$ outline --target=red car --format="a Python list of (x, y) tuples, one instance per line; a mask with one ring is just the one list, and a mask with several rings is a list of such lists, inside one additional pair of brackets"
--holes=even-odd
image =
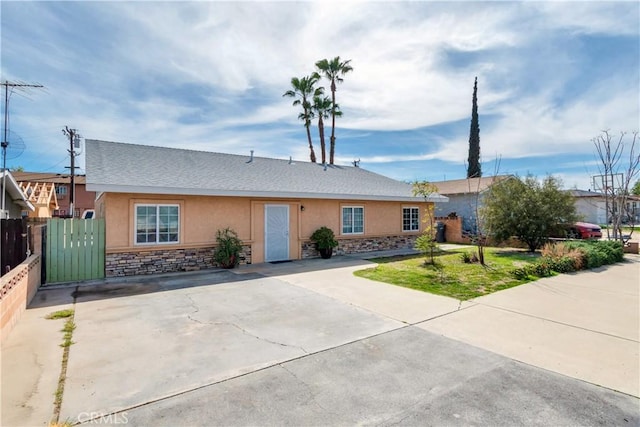
[(598, 225), (589, 223), (581, 222), (576, 222), (569, 227), (568, 233), (567, 237), (571, 238), (584, 239), (600, 239), (602, 235), (601, 227)]

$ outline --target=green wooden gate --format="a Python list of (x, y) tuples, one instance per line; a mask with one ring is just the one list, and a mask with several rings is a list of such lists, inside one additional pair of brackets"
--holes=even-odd
[(53, 218), (48, 220), (47, 225), (46, 254), (46, 283), (67, 282), (104, 278), (105, 274), (105, 226), (104, 219), (63, 219)]

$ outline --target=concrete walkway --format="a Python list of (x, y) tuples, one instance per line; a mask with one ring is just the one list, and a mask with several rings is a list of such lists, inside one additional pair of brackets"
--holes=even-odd
[[(328, 260), (315, 259), (276, 264), (263, 264), (244, 266), (233, 272), (240, 275), (250, 272), (276, 278), (285, 282), (323, 295), (333, 299), (406, 324), (412, 324), (438, 317), (458, 310), (462, 304), (458, 300), (391, 285), (354, 276), (354, 271), (374, 266), (375, 263), (363, 259), (372, 255), (363, 255), (334, 257)], [(394, 251), (385, 251), (380, 255), (389, 256), (406, 253)]]
[(45, 425), (52, 418), (54, 397), (58, 384), (63, 351), (61, 347), (62, 335), (60, 331), (64, 325), (64, 319), (48, 320), (44, 317), (53, 312), (73, 307), (73, 298), (68, 290), (59, 290), (55, 291), (39, 291), (29, 307), (23, 314), (6, 341), (2, 345), (0, 353), (0, 393), (0, 426), (32, 426)]
[[(135, 425), (375, 424), (452, 424), (551, 424), (574, 425), (638, 423), (639, 384), (639, 320), (640, 257), (629, 257), (629, 262), (592, 271), (553, 277), (466, 302), (358, 278), (353, 271), (375, 265), (361, 257), (341, 257), (245, 266), (235, 270), (109, 280), (88, 286), (41, 290), (2, 348), (2, 408), (0, 423), (4, 426), (46, 425), (53, 411), (53, 399), (60, 370), (63, 321), (45, 320), (47, 314), (75, 304), (77, 327), (71, 348), (61, 418), (89, 422), (131, 423)], [(95, 418), (95, 414), (111, 414), (111, 418)]]

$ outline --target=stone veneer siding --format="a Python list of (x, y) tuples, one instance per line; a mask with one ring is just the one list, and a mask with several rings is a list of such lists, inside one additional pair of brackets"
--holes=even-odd
[[(106, 277), (112, 277), (153, 274), (206, 269), (216, 267), (213, 257), (215, 246), (202, 248), (184, 249), (172, 249), (168, 247), (159, 249), (132, 252), (114, 253), (106, 254), (105, 261), (105, 271)], [(240, 255), (240, 264), (251, 264), (251, 245), (243, 245), (243, 250)]]
[[(340, 255), (354, 253), (361, 253), (386, 250), (401, 249), (414, 249), (415, 241), (419, 235), (397, 235), (395, 236), (369, 237), (365, 238), (348, 238), (338, 240), (339, 244), (334, 250), (334, 254)], [(302, 258), (311, 258), (320, 256), (319, 252), (315, 249), (315, 244), (309, 240), (302, 243)]]

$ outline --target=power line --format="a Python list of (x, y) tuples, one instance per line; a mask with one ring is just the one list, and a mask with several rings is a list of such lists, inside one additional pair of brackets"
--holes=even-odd
[(44, 169), (44, 171), (48, 171), (58, 166), (65, 161), (66, 161), (67, 157), (65, 155), (65, 157), (54, 165)]
[(9, 88), (11, 88), (11, 94), (15, 91), (26, 93), (31, 88), (42, 88), (45, 86), (38, 84), (31, 84), (17, 81), (11, 82), (7, 80), (0, 83), (5, 88), (4, 117), (4, 129), (3, 138), (0, 145), (1, 145), (3, 153), (3, 161), (2, 170), (3, 174), (2, 183), (2, 198), (1, 213), (3, 218), (8, 217), (8, 213), (5, 208), (6, 190), (6, 155), (9, 144), (7, 138), (9, 118), (8, 106), (9, 104)]

